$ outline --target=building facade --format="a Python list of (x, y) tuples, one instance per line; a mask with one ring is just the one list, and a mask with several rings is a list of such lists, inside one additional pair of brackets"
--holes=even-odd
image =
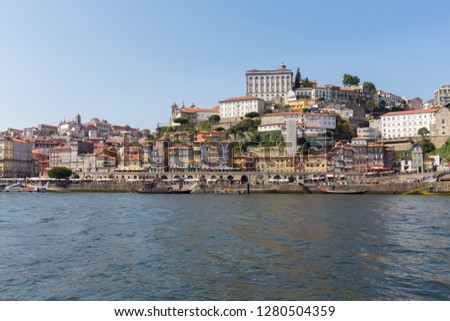
[(435, 91), (435, 95), (434, 102), (435, 106), (445, 106), (449, 104), (450, 104), (450, 85), (444, 85), (440, 87), (439, 88), (439, 89)]
[(434, 109), (422, 110), (418, 110), (394, 112), (390, 112), (385, 114), (380, 117), (381, 121), (381, 130), (382, 138), (385, 139), (406, 138), (419, 136), (418, 131), (422, 128), (426, 128), (430, 133), (435, 123), (435, 116), (439, 108), (432, 108)]
[(289, 91), (292, 90), (293, 72), (282, 63), (277, 70), (262, 70), (254, 69), (246, 72), (246, 96), (253, 96), (268, 101), (282, 101), (286, 100)]
[(28, 142), (17, 139), (11, 138), (0, 138), (0, 177), (8, 178), (27, 177), (31, 177), (34, 173), (34, 169), (32, 159), (32, 145)]
[(435, 117), (435, 122), (432, 126), (431, 131), (430, 129), (430, 134), (434, 136), (450, 136), (450, 110), (446, 107), (442, 107), (436, 112)]
[(254, 96), (247, 96), (243, 97), (238, 97), (230, 98), (223, 100), (219, 102), (220, 106), (220, 114), (221, 120), (226, 121), (234, 121), (238, 120), (246, 114), (250, 112), (255, 112), (261, 115), (264, 113), (265, 105), (265, 100), (261, 99)]

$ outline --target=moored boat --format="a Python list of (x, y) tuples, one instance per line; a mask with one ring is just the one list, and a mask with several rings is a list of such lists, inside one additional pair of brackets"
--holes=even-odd
[(324, 194), (364, 194), (368, 192), (366, 190), (362, 191), (352, 190), (336, 190), (324, 189), (320, 189), (319, 191)]
[(424, 191), (420, 192), (420, 195), (431, 196), (450, 196), (450, 192), (446, 192), (430, 191)]
[(135, 188), (133, 188), (133, 192), (134, 191), (141, 194), (187, 194), (191, 193), (191, 189), (187, 189), (183, 190), (181, 185), (180, 183), (180, 188), (177, 190), (170, 186), (159, 186), (154, 182), (150, 182), (152, 183), (145, 183), (141, 189)]
[(47, 190), (47, 186), (44, 187), (40, 186), (33, 186), (22, 184), (24, 183), (18, 182), (20, 183), (15, 183), (5, 187), (4, 191), (7, 192), (46, 192)]

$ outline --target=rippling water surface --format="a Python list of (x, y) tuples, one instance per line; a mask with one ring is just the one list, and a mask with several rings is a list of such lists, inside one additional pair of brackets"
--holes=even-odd
[(126, 194), (0, 194), (0, 300), (450, 300), (450, 228), (449, 199), (445, 197), (350, 195), (151, 195)]

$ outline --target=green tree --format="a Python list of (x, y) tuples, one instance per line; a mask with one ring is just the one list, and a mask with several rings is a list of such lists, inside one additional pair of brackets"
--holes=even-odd
[(342, 121), (338, 123), (337, 123), (334, 131), (334, 135), (336, 139), (346, 140), (350, 140), (352, 137), (353, 136), (348, 122), (346, 121)]
[(307, 76), (303, 82), (303, 87), (312, 87), (312, 84), (309, 80)]
[(248, 118), (255, 118), (260, 117), (259, 113), (255, 112), (249, 112), (245, 114), (245, 117)]
[(185, 125), (189, 123), (189, 119), (187, 117), (181, 116), (183, 117), (178, 117), (174, 119), (174, 120), (175, 123), (179, 123), (181, 125)]
[(273, 110), (269, 108), (267, 108), (264, 110), (264, 114), (268, 114), (273, 113)]
[(363, 83), (363, 88), (365, 88), (369, 90), (370, 91), (376, 91), (376, 87), (373, 82), (372, 82), (367, 81)]
[(214, 124), (216, 124), (220, 122), (221, 118), (219, 115), (215, 114), (210, 116), (209, 116), (208, 120)]
[(301, 76), (299, 67), (298, 67), (296, 72), (294, 84), (294, 90), (301, 87)]
[(348, 74), (344, 74), (343, 77), (343, 85), (346, 86), (350, 86), (359, 85), (360, 81), (359, 77), (352, 75)]
[(47, 171), (47, 175), (51, 178), (61, 179), (65, 179), (69, 178), (72, 174), (72, 170), (66, 167), (60, 166), (56, 166), (58, 167), (54, 167)]
[(422, 141), (421, 143), (423, 147), (423, 151), (425, 154), (428, 153), (432, 152), (437, 149), (436, 148), (434, 144), (428, 138), (422, 137)]
[(418, 134), (423, 137), (429, 134), (430, 133), (428, 129), (425, 127), (423, 127), (418, 130)]

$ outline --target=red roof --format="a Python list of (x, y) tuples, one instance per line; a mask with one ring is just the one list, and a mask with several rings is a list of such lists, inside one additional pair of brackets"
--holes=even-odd
[(422, 110), (410, 110), (406, 111), (390, 112), (383, 115), (380, 117), (391, 116), (402, 115), (417, 114), (434, 113), (438, 111), (440, 109), (438, 108), (430, 108), (432, 109)]
[(293, 115), (300, 115), (304, 113), (301, 112), (280, 112), (276, 113), (268, 113), (263, 115), (262, 117), (272, 117), (276, 116)]
[(203, 112), (218, 113), (220, 110), (220, 106), (215, 106), (215, 107), (211, 109), (201, 108), (182, 108), (181, 111), (183, 113), (192, 113)]

